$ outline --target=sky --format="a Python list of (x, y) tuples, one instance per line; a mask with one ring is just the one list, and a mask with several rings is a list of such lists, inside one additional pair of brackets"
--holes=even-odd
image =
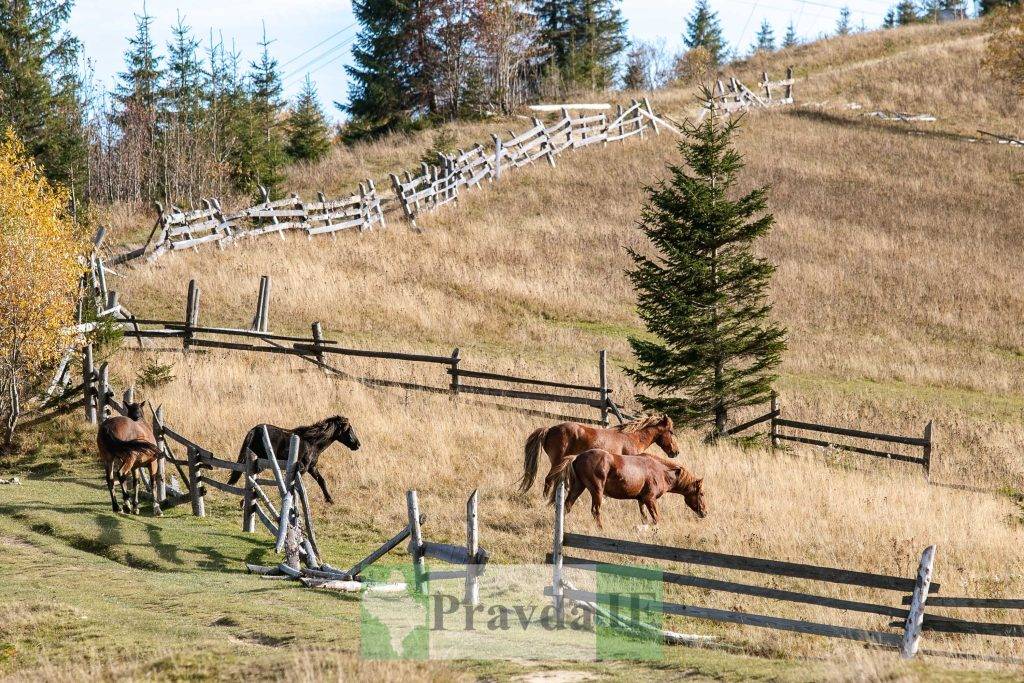
[[(221, 35), (228, 46), (233, 42), (247, 63), (256, 57), (264, 26), (275, 58), (281, 63), (286, 95), (291, 98), (297, 94), (307, 73), (317, 85), (322, 103), (333, 118), (339, 117), (331, 102), (345, 100), (348, 92), (343, 66), (351, 59), (350, 50), (358, 28), (348, 0), (147, 0), (146, 9), (154, 18), (152, 29), (158, 44), (165, 47), (179, 14), (197, 37), (207, 44), (212, 30), (216, 42)], [(728, 44), (747, 50), (764, 18), (772, 24), (779, 41), (792, 20), (801, 39), (812, 39), (834, 30), (841, 6), (850, 6), (853, 26), (879, 27), (887, 8), (897, 0), (711, 0), (711, 7), (718, 12)], [(69, 28), (83, 43), (85, 57), (90, 61), (98, 86), (110, 87), (123, 67), (123, 55), (129, 37), (135, 33), (135, 15), (143, 10), (143, 0), (76, 0)], [(621, 6), (630, 38), (648, 41), (663, 40), (667, 50), (679, 51), (685, 18), (690, 13), (696, 0), (622, 0)]]

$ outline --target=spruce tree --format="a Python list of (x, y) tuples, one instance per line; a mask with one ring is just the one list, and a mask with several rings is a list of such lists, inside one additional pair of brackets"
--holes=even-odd
[(177, 113), (188, 116), (195, 116), (202, 100), (203, 71), (198, 54), (199, 41), (192, 36), (190, 28), (185, 24), (179, 12), (176, 23), (172, 28), (172, 38), (168, 45), (168, 58), (165, 89), (165, 98)]
[(896, 18), (898, 25), (902, 26), (918, 22), (920, 20), (915, 3), (911, 0), (901, 0), (896, 7)]
[(538, 0), (533, 4), (538, 23), (538, 40), (543, 51), (548, 54), (547, 67), (550, 75), (557, 75), (565, 90), (608, 88), (614, 79), (618, 58), (627, 45), (625, 34), (626, 24), (619, 8), (620, 0)]
[(154, 18), (147, 11), (143, 4), (143, 13), (136, 16), (136, 34), (129, 39), (129, 48), (125, 56), (126, 70), (119, 74), (120, 81), (115, 90), (115, 98), (123, 110), (133, 106), (148, 111), (155, 111), (160, 103), (163, 72), (160, 65), (162, 58), (156, 54), (156, 48), (152, 37), (151, 26)]
[(717, 13), (710, 9), (708, 0), (699, 0), (690, 16), (686, 21), (686, 29), (684, 37), (684, 44), (690, 49), (701, 47), (705, 48), (711, 56), (716, 67), (721, 65), (725, 59), (726, 47)]
[(850, 22), (851, 18), (851, 11), (847, 5), (841, 8), (836, 30), (837, 35), (844, 36), (851, 34), (852, 27)]
[(890, 8), (886, 13), (884, 17), (882, 27), (885, 29), (889, 29), (897, 27), (897, 17), (895, 8)]
[(349, 101), (346, 105), (334, 104), (352, 117), (353, 122), (348, 128), (348, 136), (375, 135), (408, 126), (413, 108), (413, 69), (408, 60), (408, 30), (413, 18), (408, 3), (397, 0), (353, 0), (353, 11), (361, 26), (353, 51), (353, 64), (345, 67), (349, 80)]
[(794, 24), (791, 20), (787, 27), (786, 33), (783, 40), (782, 47), (787, 48), (796, 47), (799, 43), (799, 39), (796, 33)]
[(774, 32), (771, 25), (766, 18), (764, 19), (756, 35), (754, 44), (752, 46), (753, 52), (762, 51), (771, 52), (775, 50), (775, 41)]
[(83, 119), (82, 83), (78, 75), (79, 42), (65, 29), (73, 4), (72, 0), (6, 0), (0, 3), (0, 127), (11, 127), (24, 144), (29, 154), (39, 162), (48, 178), (74, 189), (76, 198), (82, 199), (87, 171), (87, 150)]
[(979, 0), (978, 5), (979, 13), (983, 15), (988, 14), (999, 8), (1018, 6), (1022, 4), (1022, 0)]
[(649, 72), (650, 68), (647, 51), (642, 43), (634, 43), (627, 56), (626, 67), (623, 79), (623, 89), (628, 90), (646, 90), (650, 88), (650, 79)]
[(307, 161), (317, 161), (324, 157), (330, 148), (329, 129), (317, 97), (316, 89), (308, 75), (288, 120), (288, 140), (286, 151), (292, 160)]
[(630, 337), (637, 364), (629, 373), (640, 387), (649, 391), (636, 397), (645, 409), (666, 413), (679, 423), (698, 428), (711, 425), (711, 440), (724, 434), (731, 410), (767, 401), (785, 345), (785, 330), (770, 320), (771, 306), (767, 299), (767, 288), (774, 268), (767, 260), (753, 254), (753, 241), (768, 234), (775, 221), (766, 211), (768, 189), (763, 187), (734, 198), (742, 159), (731, 143), (739, 123), (736, 119), (723, 123), (717, 110), (713, 108), (700, 124), (687, 126), (680, 148), (685, 164), (669, 166), (670, 178), (650, 188), (639, 226), (654, 247), (652, 255), (629, 249), (635, 267), (628, 273), (637, 293), (639, 314), (652, 338)]
[(277, 60), (270, 55), (269, 44), (265, 31), (259, 44), (261, 49), (259, 59), (251, 63), (247, 81), (247, 106), (241, 106), (232, 111), (234, 133), (236, 141), (232, 163), (234, 181), (237, 188), (255, 196), (260, 186), (265, 187), (273, 198), (279, 197), (284, 178), (283, 168), (287, 160), (282, 132), (277, 125), (277, 119), (283, 108), (281, 97), (282, 89)]

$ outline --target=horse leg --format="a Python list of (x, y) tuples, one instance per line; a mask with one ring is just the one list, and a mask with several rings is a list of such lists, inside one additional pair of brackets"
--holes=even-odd
[(141, 475), (138, 469), (132, 471), (131, 475), (132, 479), (133, 497), (133, 501), (132, 514), (138, 515), (140, 511), (139, 498), (140, 481)]
[(572, 486), (565, 500), (565, 513), (568, 514), (574, 504), (586, 489), (585, 487), (577, 476), (573, 480)]
[(637, 501), (641, 518), (642, 525), (647, 525), (647, 518), (644, 511), (645, 509), (645, 505), (644, 501), (638, 499)]
[(105, 464), (104, 473), (106, 482), (112, 505), (112, 509), (114, 513), (120, 513), (121, 509), (117, 502), (114, 490), (114, 462), (111, 460)]
[(657, 502), (655, 498), (651, 498), (643, 502), (649, 512), (655, 526), (659, 523), (660, 519), (660, 514), (657, 507)]
[(324, 496), (325, 500), (328, 504), (333, 504), (333, 499), (327, 489), (326, 483), (322, 475), (316, 467), (309, 467), (308, 472), (320, 487)]
[(589, 483), (587, 487), (590, 492), (592, 501), (591, 512), (597, 522), (598, 529), (603, 529), (601, 514), (601, 507), (603, 500), (603, 481)]
[(152, 512), (155, 517), (160, 517), (163, 515), (158, 496), (159, 487), (158, 482), (159, 471), (158, 460), (154, 459), (149, 464), (152, 500)]

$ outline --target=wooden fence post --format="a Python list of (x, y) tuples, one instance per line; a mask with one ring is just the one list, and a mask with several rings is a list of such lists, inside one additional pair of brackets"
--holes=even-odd
[[(792, 83), (785, 85), (784, 88), (784, 96), (788, 101), (792, 102), (793, 92), (793, 87)], [(793, 66), (788, 66), (786, 73), (786, 81), (793, 81)]]
[(902, 658), (909, 659), (914, 657), (918, 650), (925, 612), (925, 607), (931, 582), (936, 546), (932, 545), (926, 548), (922, 554), (918, 574), (905, 627), (904, 634), (900, 651)]
[(770, 102), (772, 99), (772, 95), (770, 83), (769, 76), (767, 72), (762, 72), (762, 85), (764, 89), (765, 99)]
[(541, 120), (537, 117), (533, 117), (532, 121), (535, 127), (540, 127), (540, 136), (542, 140), (541, 147), (544, 151), (550, 166), (555, 168), (555, 162), (552, 147), (548, 133)]
[(157, 490), (153, 493), (162, 504), (166, 499), (166, 457), (163, 445), (164, 434), (163, 433), (163, 410), (161, 405), (154, 411), (152, 425), (152, 430), (157, 442), (159, 448), (159, 452), (157, 465), (158, 469), (158, 477)]
[(465, 602), (470, 605), (475, 606), (479, 603), (479, 592), (478, 569), (476, 562), (476, 558), (479, 551), (478, 506), (478, 490), (474, 490), (467, 502), (466, 524), (467, 532), (467, 553), (469, 560), (467, 567), (467, 575), (465, 593)]
[(422, 587), (422, 579), (424, 571), (423, 545), (417, 490), (409, 490), (407, 494), (408, 527), (410, 531), (409, 553), (412, 558), (414, 573), (415, 587), (418, 593)]
[(318, 321), (312, 324), (312, 334), (317, 353), (317, 359), (320, 364), (324, 364), (323, 343), (323, 336), (321, 323)]
[(779, 409), (778, 393), (772, 389), (771, 396), (770, 411), (773, 415), (770, 420), (770, 442), (773, 449), (778, 446), (778, 436), (777, 415), (774, 415)]
[(189, 486), (191, 497), (192, 511), (195, 516), (201, 517), (205, 517), (205, 504), (204, 497), (205, 491), (202, 485), (203, 476), (201, 468), (199, 466), (199, 451), (194, 447), (190, 446), (187, 451), (189, 480), (190, 480)]
[(262, 331), (261, 318), (263, 305), (263, 301), (265, 294), (266, 280), (267, 276), (263, 275), (260, 278), (255, 314), (253, 319), (252, 328), (255, 331)]
[(185, 319), (185, 327), (183, 339), (183, 347), (187, 350), (190, 346), (194, 333), (191, 329), (195, 326), (198, 319), (198, 306), (199, 290), (194, 279), (189, 280), (186, 304)]
[(606, 361), (607, 359), (606, 350), (599, 351), (599, 369), (600, 391), (600, 398), (601, 406), (600, 410), (602, 426), (608, 427), (609, 421), (608, 416), (609, 410), (608, 406), (609, 398), (609, 394), (607, 380), (607, 366)]
[(495, 151), (494, 156), (494, 169), (493, 178), (496, 180), (500, 178), (501, 170), (502, 142), (499, 136), (495, 134), (490, 134), (494, 142)]
[(461, 359), (459, 348), (455, 348), (452, 353), (450, 366), (451, 376), (450, 388), (452, 392), (456, 394), (459, 392), (460, 382), (458, 372), (458, 367)]
[(380, 200), (378, 196), (373, 179), (367, 179), (367, 184), (371, 205), (371, 209), (375, 210), (378, 219), (380, 223), (381, 228), (386, 228), (386, 223), (383, 210), (380, 204)]
[[(278, 486), (283, 486), (281, 509), (279, 524), (279, 532), (274, 552), (280, 553), (283, 551), (286, 540), (287, 531), (292, 525), (291, 513), (294, 506), (295, 486), (294, 481), (296, 464), (299, 446), (299, 436), (292, 433), (289, 443), (289, 448), (287, 464), (285, 469), (281, 474)], [(276, 475), (278, 470), (274, 470)]]
[(86, 420), (91, 424), (97, 423), (95, 382), (93, 360), (93, 349), (91, 343), (85, 347), (83, 355), (83, 385), (84, 407)]
[(930, 420), (925, 427), (923, 436), (927, 443), (923, 448), (923, 464), (925, 471), (926, 481), (930, 479), (930, 472), (933, 444), (933, 421)]
[(105, 305), (105, 311), (111, 311), (117, 308), (118, 304), (118, 293), (115, 291), (107, 291)]
[(562, 574), (563, 556), (564, 522), (565, 486), (564, 482), (559, 482), (556, 487), (554, 501), (554, 513), (555, 511), (552, 554), (552, 597), (556, 615), (557, 623), (561, 624), (563, 620), (563, 599)]
[(618, 123), (618, 135), (620, 136), (624, 134), (623, 115), (623, 109), (621, 104), (616, 104), (616, 119)]
[(108, 396), (110, 392), (108, 380), (108, 363), (105, 362), (100, 365), (98, 374), (97, 399), (97, 417), (100, 422), (107, 418)]

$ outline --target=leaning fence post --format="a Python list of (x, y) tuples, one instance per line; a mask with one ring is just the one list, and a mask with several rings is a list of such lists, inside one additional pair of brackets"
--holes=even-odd
[(788, 103), (792, 103), (793, 93), (793, 87), (792, 83), (793, 77), (793, 66), (788, 66), (786, 73), (786, 79), (788, 82), (786, 86), (784, 86), (784, 96)]
[[(295, 487), (294, 483), (295, 469), (299, 445), (299, 438), (296, 434), (292, 434), (289, 443), (289, 448), (287, 464), (280, 482), (283, 486), (281, 510), (275, 551), (280, 554), (285, 547), (286, 534), (291, 524), (291, 513), (293, 508)], [(279, 469), (275, 469), (275, 476), (279, 470)]]
[(108, 396), (110, 393), (108, 378), (108, 363), (104, 362), (99, 366), (97, 394), (97, 417), (101, 421), (107, 418)]
[(450, 367), (450, 373), (451, 377), (450, 386), (451, 391), (456, 394), (459, 392), (460, 383), (458, 371), (458, 367), (461, 359), (459, 348), (455, 348), (452, 353)]
[(771, 396), (770, 411), (772, 415), (770, 419), (770, 442), (773, 449), (778, 446), (778, 431), (777, 420), (779, 408), (779, 404), (778, 395), (776, 391), (772, 389)]
[(561, 624), (563, 620), (563, 597), (562, 576), (564, 525), (565, 483), (559, 482), (556, 487), (554, 501), (554, 509), (555, 513), (552, 554), (552, 597), (556, 615), (557, 623)]
[(468, 560), (465, 593), (465, 602), (470, 605), (475, 606), (479, 603), (479, 587), (477, 557), (479, 550), (478, 507), (478, 490), (474, 490), (467, 502), (466, 524), (467, 530), (467, 550)]
[(599, 352), (600, 403), (601, 421), (602, 426), (607, 427), (609, 423), (608, 414), (609, 410), (608, 406), (609, 398), (609, 393), (607, 381), (606, 349)]
[(97, 420), (95, 396), (96, 398), (93, 359), (93, 349), (91, 343), (85, 347), (83, 355), (83, 389), (85, 416), (87, 421), (91, 424), (96, 424)]
[(650, 119), (652, 127), (656, 135), (661, 135), (658, 127), (656, 115), (654, 113), (648, 98), (644, 96), (643, 103), (645, 108), (650, 115)]
[(260, 279), (265, 279), (265, 284), (263, 290), (263, 298), (260, 307), (260, 322), (261, 326), (258, 331), (265, 332), (269, 332), (269, 303), (271, 292), (271, 277), (266, 275)]
[(416, 590), (420, 591), (424, 571), (423, 546), (417, 490), (409, 490), (407, 494), (408, 527), (410, 531), (409, 553), (412, 557)]
[(192, 511), (195, 516), (201, 517), (205, 517), (205, 506), (204, 495), (205, 491), (202, 485), (203, 476), (199, 463), (199, 451), (193, 446), (189, 446), (187, 452), (188, 462), (189, 486), (191, 497)]
[(261, 320), (266, 283), (267, 276), (263, 275), (260, 279), (255, 313), (252, 325), (252, 329), (255, 331), (262, 331)]
[(923, 465), (925, 470), (926, 480), (930, 480), (930, 469), (933, 444), (933, 421), (930, 420), (925, 427), (924, 432), (924, 439), (926, 443), (923, 447)]
[(925, 613), (925, 607), (931, 582), (936, 546), (932, 545), (926, 548), (922, 554), (919, 569), (908, 615), (900, 651), (902, 658), (907, 659), (913, 658), (918, 650)]

